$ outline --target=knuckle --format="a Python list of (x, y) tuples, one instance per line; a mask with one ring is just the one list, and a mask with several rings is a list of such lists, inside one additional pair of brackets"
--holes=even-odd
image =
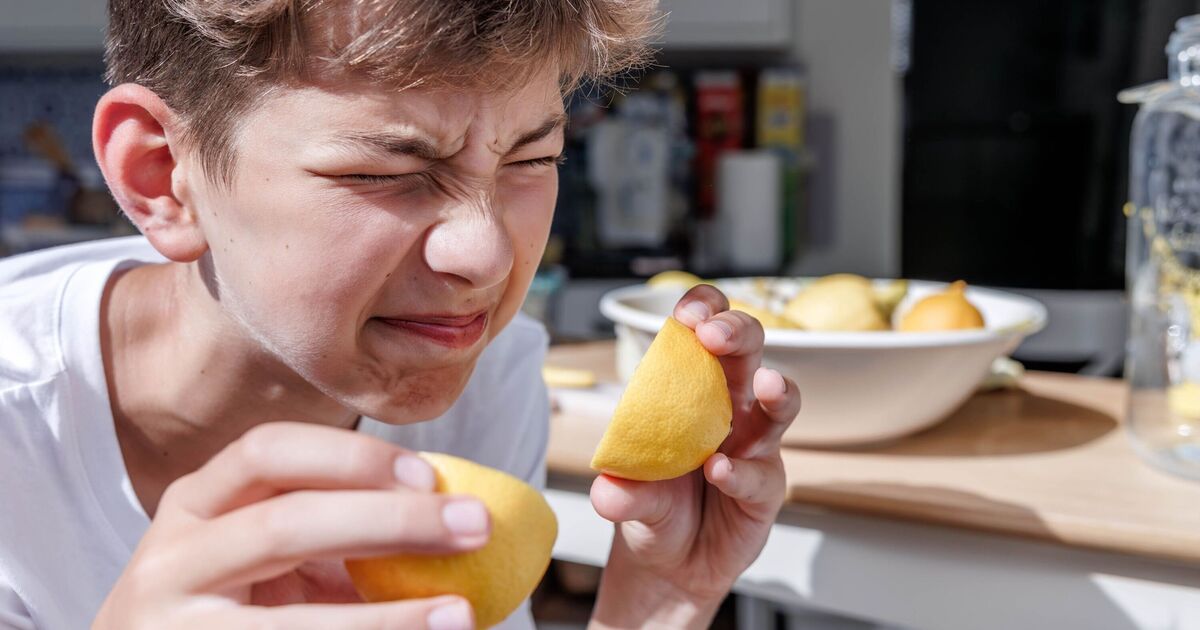
[(303, 492), (289, 494), (285, 499), (263, 503), (254, 516), (252, 525), (267, 555), (272, 558), (286, 557), (296, 546), (298, 533), (297, 526), (297, 510), (293, 509), (296, 504), (304, 502)]
[(161, 516), (163, 512), (174, 508), (178, 503), (181, 497), (185, 492), (185, 487), (190, 484), (193, 473), (182, 476), (169, 483), (160, 497), (156, 516)]
[(136, 562), (129, 566), (122, 579), (124, 592), (134, 601), (154, 601), (157, 597), (157, 591), (168, 577), (172, 575), (173, 570), (169, 552), (164, 549), (158, 549), (153, 553), (146, 553), (141, 555)]
[(352, 438), (344, 448), (344, 456), (341, 460), (342, 472), (347, 478), (362, 479), (368, 479), (381, 476), (388, 476), (387, 470), (390, 466), (390, 461), (397, 455), (387, 448), (364, 435), (354, 434), (347, 434)]
[(252, 428), (241, 436), (235, 443), (234, 458), (238, 466), (248, 471), (255, 471), (261, 469), (263, 463), (269, 460), (274, 449), (279, 440), (279, 429), (269, 424), (264, 424)]

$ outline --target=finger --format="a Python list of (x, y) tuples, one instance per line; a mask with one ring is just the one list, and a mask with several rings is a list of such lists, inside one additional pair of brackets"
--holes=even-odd
[(713, 286), (705, 284), (701, 284), (691, 288), (677, 303), (673, 312), (674, 318), (681, 323), (693, 329), (716, 314), (729, 310), (729, 304), (725, 295)]
[(722, 366), (733, 401), (736, 416), (738, 409), (749, 410), (753, 398), (751, 383), (754, 372), (762, 362), (764, 332), (760, 323), (752, 317), (740, 311), (726, 311), (711, 318), (696, 329), (697, 337), (707, 350), (718, 358)]
[(647, 482), (628, 480), (601, 474), (593, 482), (590, 493), (591, 500), (594, 508), (601, 517), (615, 523), (631, 521), (639, 521), (652, 525), (665, 519), (668, 515), (671, 504), (664, 485), (671, 482)]
[(705, 478), (724, 494), (744, 504), (773, 509), (782, 503), (786, 490), (786, 482), (781, 460), (777, 457), (769, 459), (733, 459), (721, 453), (716, 453), (705, 462), (704, 469)]
[(324, 630), (331, 628), (350, 630), (391, 630), (397, 628), (421, 630), (469, 630), (475, 627), (472, 608), (466, 600), (455, 596), (408, 600), (371, 604), (334, 605), (322, 604), (302, 604), (273, 607), (243, 607), (223, 609), (201, 619), (204, 627), (237, 629), (250, 628), (287, 628), (291, 630)]
[(177, 505), (202, 518), (209, 518), (291, 490), (308, 489), (384, 489), (402, 486), (425, 491), (433, 491), (436, 476), (428, 463), (408, 451), (367, 435), (325, 426), (281, 422), (261, 425), (252, 429), (219, 453), (197, 471), (181, 478), (169, 488), (163, 499), (164, 504)]
[(476, 498), (425, 493), (402, 490), (379, 491), (296, 491), (242, 508), (211, 520), (197, 523), (186, 542), (176, 548), (178, 566), (191, 567), (186, 578), (189, 587), (196, 590), (259, 582), (286, 572), (306, 560), (372, 556), (404, 552), (419, 553), (456, 553), (482, 548), (490, 535), (490, 518), (484, 505)]
[(749, 458), (765, 455), (779, 448), (782, 437), (801, 411), (802, 401), (799, 389), (795, 382), (782, 376), (778, 371), (770, 368), (759, 368), (755, 374), (753, 382), (754, 395), (758, 402), (758, 407), (752, 415), (755, 419), (758, 434), (750, 439), (746, 448), (731, 452), (734, 456)]

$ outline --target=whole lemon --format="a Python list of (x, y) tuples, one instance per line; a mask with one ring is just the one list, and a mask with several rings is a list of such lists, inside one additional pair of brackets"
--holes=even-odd
[(771, 311), (737, 299), (729, 298), (729, 310), (737, 310), (745, 313), (758, 320), (764, 328), (774, 328), (793, 329), (797, 326), (789, 320)]
[(1200, 420), (1200, 383), (1187, 381), (1172, 385), (1167, 390), (1167, 404), (1170, 412), (1191, 421)]
[(982, 314), (966, 297), (965, 292), (967, 285), (962, 281), (956, 281), (946, 291), (926, 297), (916, 303), (900, 320), (898, 330), (908, 332), (922, 332), (982, 328), (985, 324)]
[(908, 288), (908, 281), (901, 279), (893, 280), (877, 288), (873, 288), (874, 299), (877, 307), (880, 311), (882, 316), (885, 320), (890, 320), (895, 309), (907, 294)]
[(801, 328), (816, 331), (863, 331), (886, 330), (888, 326), (875, 300), (875, 295), (870, 282), (863, 278), (846, 274), (838, 274), (814, 282), (800, 292), (786, 304), (784, 315)]
[(849, 273), (838, 273), (824, 276), (823, 276), (812, 281), (809, 287), (827, 285), (838, 285), (842, 284), (858, 286), (865, 289), (871, 289), (872, 283), (870, 279), (860, 275)]
[(668, 270), (657, 274), (648, 279), (646, 283), (649, 287), (655, 288), (662, 287), (677, 287), (688, 289), (699, 284), (706, 283), (703, 279), (691, 273), (679, 270)]
[(594, 454), (591, 464), (593, 469), (621, 478), (643, 481), (671, 479), (695, 470), (714, 453), (727, 436), (731, 428), (732, 405), (724, 373), (719, 361), (705, 349), (690, 328), (668, 317), (635, 370), (618, 404), (613, 417)]
[(473, 606), (477, 626), (484, 628), (500, 623), (532, 593), (548, 567), (557, 531), (557, 521), (550, 507), (538, 491), (514, 476), (458, 457), (436, 453), (419, 453), (435, 469), (438, 492), (473, 495), (482, 501), (490, 514), (492, 525), (490, 540), (480, 549), (462, 554), (442, 555), (404, 554), (386, 557), (346, 560), (345, 565), (356, 588), (367, 601), (375, 602), (453, 594), (466, 598)]

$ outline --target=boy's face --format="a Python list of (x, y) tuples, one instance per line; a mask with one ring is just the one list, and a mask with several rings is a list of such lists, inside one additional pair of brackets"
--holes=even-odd
[(395, 92), (359, 85), (279, 89), (242, 122), (235, 136), (238, 157), (234, 184), (229, 191), (214, 188), (185, 166), (186, 185), (208, 245), (214, 291), (241, 334), (251, 338), (321, 391), (356, 411), (392, 423), (410, 422), (440, 415), (461, 392), (483, 347), (515, 316), (533, 276), (548, 236), (557, 190), (556, 158), (563, 148), (563, 106), (556, 77), (548, 73), (509, 93), (413, 90)]

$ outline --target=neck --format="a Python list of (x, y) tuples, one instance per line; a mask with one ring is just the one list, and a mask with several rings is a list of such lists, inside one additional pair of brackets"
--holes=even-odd
[(224, 312), (202, 283), (196, 264), (173, 263), (138, 267), (115, 275), (108, 283), (101, 306), (101, 345), (116, 433), (132, 485), (147, 513), (153, 515), (163, 491), (171, 482), (197, 468), (252, 427), (271, 421), (293, 421), (352, 427), (358, 416), (322, 393), (255, 343)]

